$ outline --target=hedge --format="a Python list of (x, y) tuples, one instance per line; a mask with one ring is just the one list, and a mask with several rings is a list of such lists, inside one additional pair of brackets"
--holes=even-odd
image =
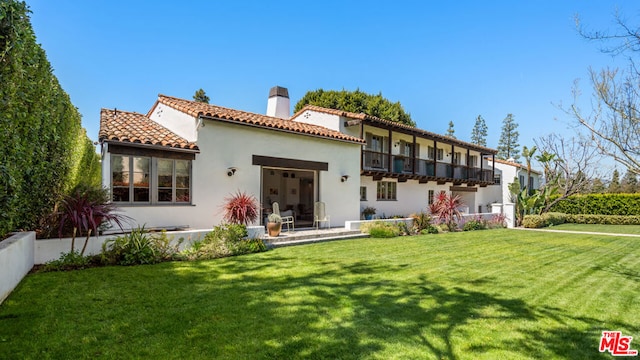
[(587, 194), (585, 195), (575, 195), (554, 205), (550, 210), (554, 212), (559, 212), (569, 214), (582, 214), (605, 215), (616, 215), (629, 216), (640, 215), (640, 194)]
[(640, 215), (625, 216), (621, 215), (603, 215), (581, 214), (546, 213), (542, 215), (526, 215), (523, 219), (522, 227), (529, 228), (539, 228), (566, 223), (589, 224), (620, 225), (640, 225)]
[(38, 45), (29, 18), (30, 11), (25, 3), (12, 0), (0, 1), (0, 160), (0, 239), (10, 231), (24, 229), (35, 229), (39, 221), (48, 215), (61, 195), (75, 187), (80, 181), (99, 185), (99, 157), (81, 125), (81, 117), (53, 74), (44, 50)]

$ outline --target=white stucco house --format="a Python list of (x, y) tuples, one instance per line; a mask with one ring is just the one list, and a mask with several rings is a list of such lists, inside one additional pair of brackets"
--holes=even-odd
[(209, 228), (222, 221), (222, 205), (226, 197), (239, 191), (254, 195), (260, 202), (264, 214), (270, 212), (272, 202), (279, 202), (281, 210), (290, 210), (295, 213), (296, 228), (312, 225), (313, 204), (318, 201), (324, 202), (333, 226), (344, 226), (345, 221), (360, 219), (363, 207), (374, 206), (380, 216), (406, 215), (425, 210), (436, 192), (445, 191), (461, 196), (466, 205), (463, 211), (468, 213), (489, 212), (489, 204), (504, 200), (493, 179), (509, 176), (497, 169), (496, 150), (375, 117), (308, 105), (291, 117), (287, 88), (275, 87), (270, 90), (266, 115), (258, 114), (161, 95), (146, 114), (102, 108), (99, 138), (102, 146), (103, 184), (111, 190), (113, 201), (139, 224), (155, 227)]
[(500, 201), (495, 201), (503, 203), (514, 202), (509, 189), (509, 184), (514, 183), (517, 178), (521, 189), (528, 185), (530, 189), (535, 190), (539, 189), (542, 184), (542, 173), (534, 169), (531, 169), (529, 180), (527, 177), (527, 167), (514, 161), (513, 159), (504, 160), (498, 159), (491, 159), (490, 164), (495, 162), (496, 175), (494, 181), (494, 185), (490, 187), (494, 197), (502, 200)]

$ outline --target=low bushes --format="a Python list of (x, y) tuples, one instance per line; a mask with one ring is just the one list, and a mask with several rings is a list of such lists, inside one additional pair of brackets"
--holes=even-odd
[(385, 222), (379, 221), (374, 221), (376, 222), (366, 223), (361, 226), (361, 230), (363, 233), (367, 233), (373, 238), (389, 238), (396, 237), (402, 234), (408, 234), (407, 228), (404, 222), (398, 223)]
[(523, 227), (528, 228), (540, 228), (550, 226), (558, 225), (567, 222), (568, 217), (566, 214), (553, 212), (549, 212), (541, 215), (525, 215), (522, 223)]
[(629, 216), (613, 215), (574, 214), (552, 213), (547, 213), (540, 215), (526, 215), (523, 220), (523, 226), (526, 228), (539, 228), (567, 223), (588, 224), (619, 225), (640, 225), (640, 216), (638, 215)]
[(638, 215), (631, 216), (609, 215), (599, 215), (580, 214), (576, 215), (567, 215), (567, 223), (588, 224), (594, 224), (617, 225), (640, 225), (640, 216)]
[(183, 237), (176, 241), (164, 231), (157, 233), (150, 233), (142, 227), (134, 229), (131, 233), (108, 240), (103, 244), (101, 254), (86, 257), (77, 251), (62, 254), (58, 260), (50, 261), (41, 267), (41, 271), (57, 271), (81, 269), (98, 266), (113, 265), (134, 265), (151, 264), (174, 260), (190, 260), (211, 259), (266, 251), (267, 247), (261, 239), (247, 239), (247, 230), (245, 225), (237, 224), (223, 224), (217, 226), (200, 241), (196, 242), (183, 251), (179, 251), (180, 246), (184, 241)]

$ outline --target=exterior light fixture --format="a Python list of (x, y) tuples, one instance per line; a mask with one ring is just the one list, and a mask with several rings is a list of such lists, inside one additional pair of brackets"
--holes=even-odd
[(237, 169), (234, 167), (229, 167), (227, 170), (227, 176), (231, 177), (232, 175), (233, 177)]

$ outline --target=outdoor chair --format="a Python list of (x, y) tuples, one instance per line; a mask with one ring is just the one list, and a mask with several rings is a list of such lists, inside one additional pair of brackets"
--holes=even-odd
[(284, 211), (281, 215), (278, 202), (274, 202), (272, 205), (272, 212), (277, 215), (281, 216), (282, 221), (282, 225), (287, 225), (287, 231), (291, 230), (290, 225), (293, 229), (294, 232), (295, 230), (294, 217), (292, 211)]
[(330, 216), (326, 214), (325, 206), (325, 202), (316, 202), (314, 205), (314, 223), (316, 227), (317, 231), (318, 230), (320, 221), (321, 222), (325, 222), (328, 224), (328, 228), (330, 228)]

